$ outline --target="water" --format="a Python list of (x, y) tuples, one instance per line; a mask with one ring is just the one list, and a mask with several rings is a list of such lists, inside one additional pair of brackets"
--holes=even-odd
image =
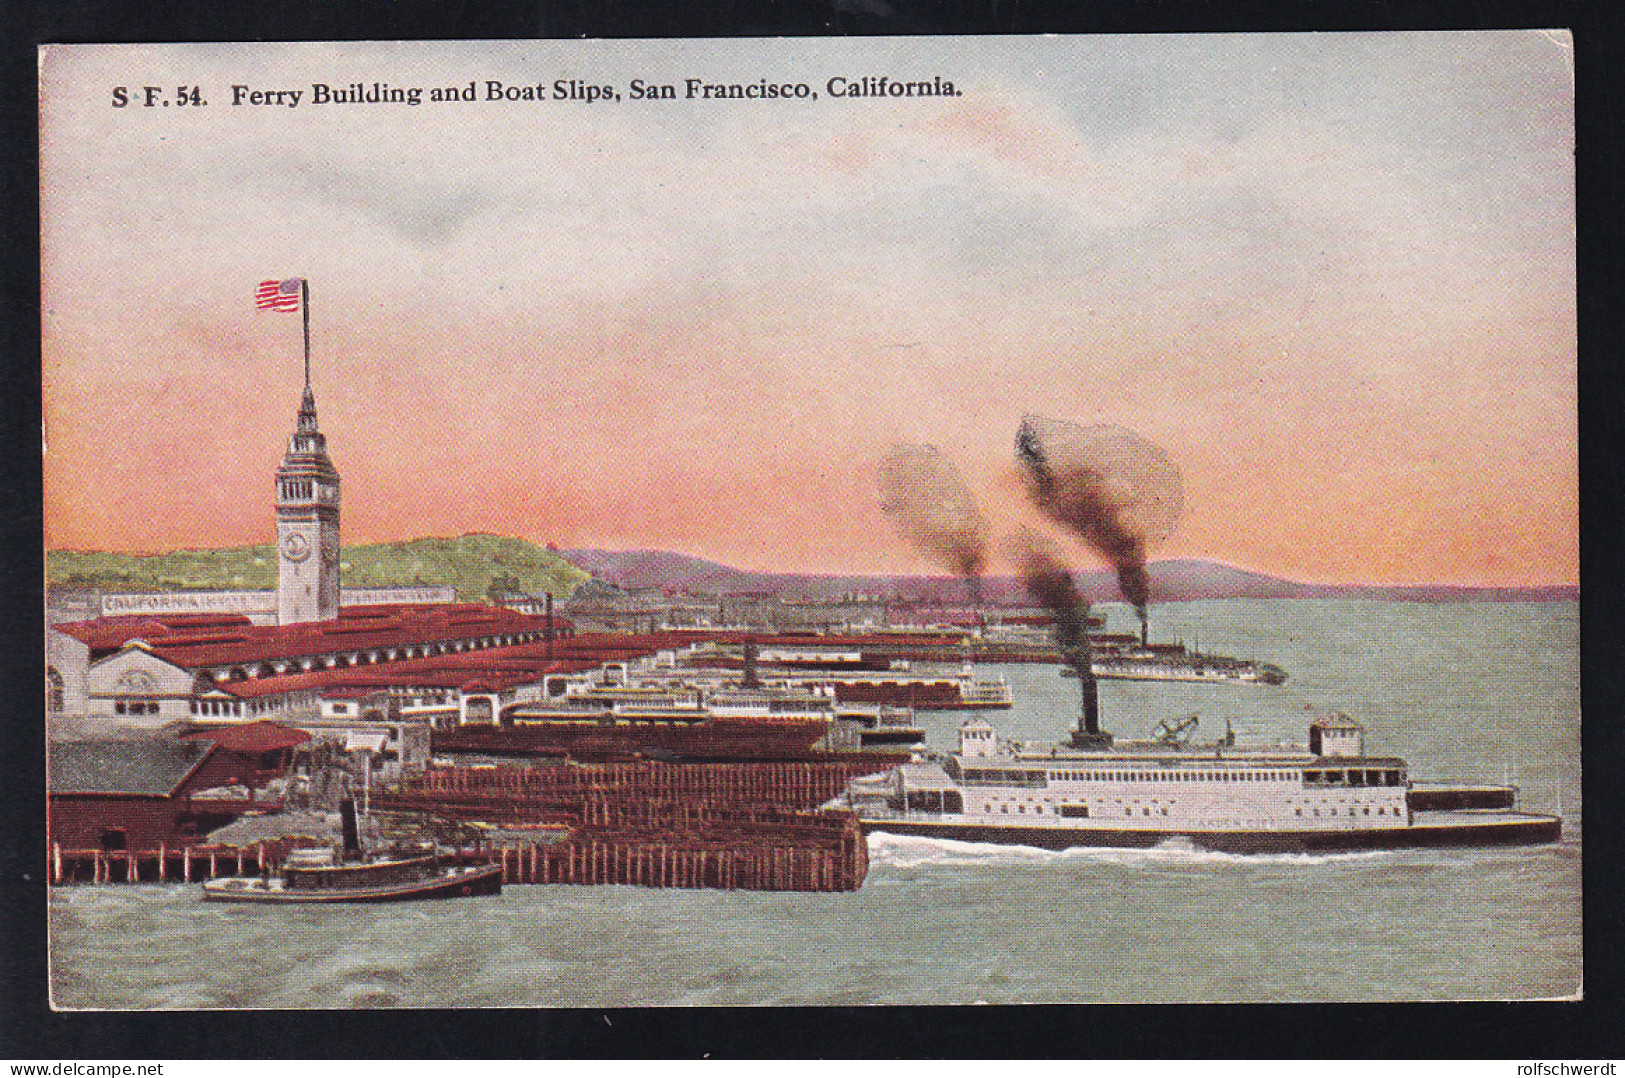
[[(1522, 808), (1565, 815), (1563, 842), (1534, 848), (1236, 857), (1171, 844), (1145, 851), (1041, 850), (874, 835), (868, 881), (857, 894), (790, 894), (538, 886), (512, 886), (495, 898), (392, 906), (283, 909), (201, 903), (195, 886), (61, 887), (51, 894), (52, 989), (57, 1007), (112, 1009), (557, 1006), (1519, 999), (1573, 996), (1581, 987), (1581, 916), (1578, 614), (1575, 603), (1434, 605), (1370, 602), (1232, 601), (1166, 605), (1154, 611), (1153, 636), (1199, 638), (1203, 649), (1277, 663), (1292, 675), (1283, 687), (1102, 683), (1103, 724), (1123, 736), (1143, 736), (1159, 718), (1201, 712), (1203, 737), (1222, 735), (1227, 719), (1242, 740), (1304, 739), (1309, 706), (1340, 709), (1364, 722), (1371, 751), (1405, 756), (1413, 777), (1518, 782)], [(1077, 689), (1051, 666), (1009, 666), (1018, 706), (989, 716), (1010, 736), (1053, 741), (1074, 720)], [(948, 747), (963, 713), (922, 713), (933, 746)]]

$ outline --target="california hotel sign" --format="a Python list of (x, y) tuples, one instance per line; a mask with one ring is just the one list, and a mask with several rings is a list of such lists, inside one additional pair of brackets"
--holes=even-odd
[[(101, 601), (102, 616), (141, 614), (208, 613), (238, 614), (252, 617), (274, 615), (276, 611), (276, 592), (269, 590), (227, 591), (103, 594)], [(455, 589), (449, 585), (388, 588), (346, 588), (341, 590), (341, 606), (402, 603), (444, 603), (456, 601)]]

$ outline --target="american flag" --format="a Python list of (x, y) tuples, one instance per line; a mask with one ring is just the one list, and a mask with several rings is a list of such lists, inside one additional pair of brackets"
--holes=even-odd
[(301, 279), (293, 278), (279, 281), (275, 280), (261, 281), (256, 290), (256, 308), (265, 309), (287, 312), (297, 312), (300, 308)]

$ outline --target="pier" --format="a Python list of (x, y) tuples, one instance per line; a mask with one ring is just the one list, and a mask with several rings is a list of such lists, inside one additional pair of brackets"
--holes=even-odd
[[(802, 891), (850, 891), (860, 888), (868, 870), (867, 847), (854, 814), (815, 808), (840, 792), (851, 778), (877, 770), (873, 761), (849, 760), (834, 762), (763, 764), (608, 764), (497, 768), (439, 767), (371, 797), (372, 810), (467, 823), (556, 828), (557, 840), (504, 840), (454, 847), (442, 855), (461, 864), (500, 863), (505, 884), (617, 884), (653, 887)], [(188, 883), (225, 876), (260, 876), (278, 873), (290, 849), (310, 839), (273, 839), (236, 846), (215, 843), (121, 850), (50, 847), (49, 878), (53, 884)]]
[(190, 845), (143, 850), (113, 850), (65, 848), (59, 843), (53, 843), (50, 850), (49, 878), (53, 884), (79, 884), (176, 882), (185, 883), (225, 876), (261, 875), (279, 871), (291, 843), (268, 841), (242, 846), (215, 844)]
[[(798, 814), (805, 818), (786, 828), (783, 821), (753, 825), (746, 821), (710, 822), (703, 830), (678, 832), (630, 831), (620, 832), (574, 831), (558, 842), (510, 842), (454, 848), (441, 856), (461, 864), (501, 863), (505, 884), (617, 884), (654, 887), (803, 891), (851, 891), (860, 888), (867, 871), (867, 848), (855, 819), (842, 814)], [(283, 843), (265, 842), (241, 847), (210, 845), (175, 849), (111, 851), (51, 848), (52, 884), (190, 883), (219, 877), (275, 875), (291, 847)]]

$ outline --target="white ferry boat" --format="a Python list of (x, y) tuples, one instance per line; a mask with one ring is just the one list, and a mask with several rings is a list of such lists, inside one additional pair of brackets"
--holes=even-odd
[[(1180, 644), (1151, 644), (1143, 623), (1140, 634), (1102, 633), (1091, 634), (1092, 671), (1096, 678), (1133, 680), (1278, 685), (1287, 681), (1287, 672), (1275, 664), (1208, 653)], [(1076, 669), (1070, 665), (1062, 665), (1061, 676), (1077, 678)]]
[[(1286, 672), (1276, 665), (1221, 656), (1188, 652), (1182, 649), (1132, 649), (1093, 656), (1093, 673), (1097, 678), (1130, 680), (1279, 685), (1286, 681)], [(1062, 676), (1076, 678), (1078, 673), (1070, 667), (1062, 667)]]
[(1317, 717), (1310, 726), (1307, 746), (1237, 747), (1232, 736), (1200, 746), (1185, 739), (1196, 718), (1162, 726), (1152, 740), (1116, 742), (1089, 722), (1086, 696), (1086, 717), (1069, 746), (1029, 747), (1004, 741), (987, 722), (977, 718), (960, 725), (958, 751), (942, 760), (918, 759), (881, 775), (855, 780), (831, 806), (854, 809), (866, 833), (876, 832), (1061, 849), (1072, 847), (1147, 847), (1181, 837), (1202, 848), (1243, 853), (1549, 843), (1560, 838), (1560, 818), (1511, 811), (1511, 787), (1412, 785), (1404, 759), (1366, 754), (1361, 726), (1341, 714)]

